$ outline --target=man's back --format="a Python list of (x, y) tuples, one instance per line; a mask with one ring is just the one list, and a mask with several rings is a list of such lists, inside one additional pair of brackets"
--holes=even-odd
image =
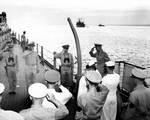
[(55, 120), (55, 109), (49, 109), (41, 107), (36, 107), (32, 106), (31, 108), (21, 111), (20, 113), (25, 119), (26, 120)]
[(24, 56), (26, 65), (36, 65), (38, 60), (38, 56), (36, 52), (32, 51), (25, 51)]
[(0, 120), (24, 120), (24, 118), (19, 114), (13, 111), (8, 111), (0, 110)]

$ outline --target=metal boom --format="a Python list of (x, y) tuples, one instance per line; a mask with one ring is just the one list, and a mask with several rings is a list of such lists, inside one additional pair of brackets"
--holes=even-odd
[(76, 45), (77, 55), (77, 65), (78, 63), (77, 70), (77, 80), (79, 80), (82, 74), (82, 60), (81, 51), (79, 39), (75, 28), (72, 23), (71, 19), (69, 18), (67, 18), (67, 22), (68, 21), (74, 36)]

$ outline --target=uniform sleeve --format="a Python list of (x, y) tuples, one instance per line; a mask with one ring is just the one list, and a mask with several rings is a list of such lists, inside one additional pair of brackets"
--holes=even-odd
[(60, 107), (56, 109), (58, 110), (55, 111), (55, 120), (58, 120), (64, 118), (67, 114), (68, 116), (69, 112), (65, 105), (60, 105), (62, 106), (58, 106)]
[(92, 49), (89, 53), (91, 56), (92, 57), (96, 57), (96, 53), (93, 53)]
[(67, 88), (66, 88), (61, 85), (60, 87), (64, 95), (64, 100), (63, 98), (62, 104), (66, 104), (72, 96), (72, 95)]
[(85, 108), (86, 104), (86, 99), (84, 95), (80, 95), (82, 96), (79, 96), (78, 101), (78, 106), (82, 108), (83, 110)]
[(129, 101), (131, 104), (136, 104), (136, 98), (133, 92), (130, 94)]
[(106, 100), (109, 90), (108, 89), (105, 85), (100, 84), (101, 90), (101, 99), (99, 100), (103, 101), (100, 103), (104, 104)]
[(105, 51), (104, 53), (104, 58), (106, 62), (109, 61), (110, 61), (110, 59), (107, 53)]
[(77, 100), (79, 97), (80, 96), (85, 93), (87, 92), (86, 81), (85, 80), (85, 76), (82, 76), (79, 82), (78, 93)]
[(54, 54), (54, 58), (59, 58), (60, 59), (62, 55), (63, 51), (62, 52)]
[(106, 86), (107, 86), (106, 78), (107, 79), (105, 76), (102, 78), (102, 84)]

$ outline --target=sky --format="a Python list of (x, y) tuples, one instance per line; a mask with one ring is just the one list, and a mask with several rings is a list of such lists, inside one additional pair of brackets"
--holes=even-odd
[(64, 24), (67, 16), (68, 16), (72, 17), (75, 21), (79, 18), (81, 18), (89, 25), (108, 24), (106, 25), (127, 24), (150, 24), (150, 0), (0, 0), (1, 2), (0, 7), (2, 11), (6, 11), (9, 15), (9, 20), (13, 21), (16, 18), (20, 19), (24, 19), (23, 17), (27, 17), (25, 19), (28, 19), (28, 22), (31, 18), (31, 16), (36, 18), (41, 15), (44, 22), (45, 21), (50, 23), (48, 24)]
[(34, 7), (55, 8), (61, 8), (66, 9), (64, 8), (69, 8), (73, 10), (78, 9), (98, 10), (118, 9), (120, 10), (123, 9), (123, 10), (132, 9), (143, 8), (150, 9), (150, 1), (148, 0), (3, 0), (0, 5), (7, 6), (30, 6)]

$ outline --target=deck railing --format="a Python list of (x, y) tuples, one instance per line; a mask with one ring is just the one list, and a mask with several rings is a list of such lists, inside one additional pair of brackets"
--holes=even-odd
[[(45, 48), (41, 45), (37, 43), (35, 43), (35, 49), (34, 49), (37, 53), (39, 56), (41, 60), (41, 64), (44, 66), (45, 64), (46, 66), (51, 68), (54, 69), (58, 70), (58, 66), (59, 66), (56, 62), (56, 58), (54, 61), (53, 54), (50, 50), (49, 50)], [(21, 35), (19, 34), (15, 36), (19, 37), (17, 39), (20, 43), (21, 41)], [(27, 37), (27, 39), (29, 43), (29, 39)]]
[(120, 77), (121, 81), (121, 87), (125, 88), (126, 90), (127, 81), (131, 75), (131, 72), (133, 68), (146, 69), (143, 67), (141, 67), (127, 62), (123, 61), (116, 61), (115, 72), (119, 74), (121, 78)]

